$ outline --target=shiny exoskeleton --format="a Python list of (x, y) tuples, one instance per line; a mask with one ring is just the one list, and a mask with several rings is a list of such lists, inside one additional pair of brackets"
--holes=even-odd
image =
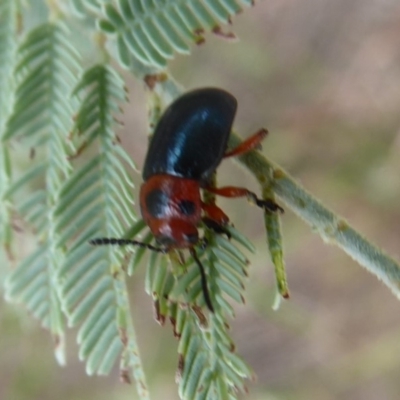
[(213, 221), (215, 226), (224, 226), (228, 221), (226, 215), (215, 205), (203, 204), (200, 194), (200, 188), (222, 196), (231, 197), (248, 196), (261, 206), (274, 207), (271, 202), (260, 200), (246, 189), (231, 187), (217, 189), (209, 187), (210, 178), (224, 157), (241, 154), (254, 148), (266, 136), (267, 130), (261, 130), (233, 151), (226, 153), (228, 140), (237, 108), (237, 101), (232, 95), (223, 90), (215, 88), (193, 90), (179, 98), (167, 109), (157, 125), (148, 151), (143, 170), (143, 182), (140, 192), (140, 204), (142, 216), (154, 235), (159, 244), (168, 248), (190, 248), (199, 241), (198, 226), (203, 217), (209, 223)]

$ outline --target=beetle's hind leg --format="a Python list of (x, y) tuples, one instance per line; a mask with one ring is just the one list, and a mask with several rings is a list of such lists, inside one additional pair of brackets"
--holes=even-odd
[(225, 234), (230, 240), (231, 236), (229, 231), (226, 227), (229, 222), (228, 216), (224, 213), (222, 209), (215, 204), (209, 204), (202, 202), (202, 208), (206, 215), (202, 219), (202, 221), (206, 227), (218, 234)]
[(230, 240), (232, 236), (228, 229), (226, 224), (224, 225), (223, 225), (212, 219), (208, 217), (203, 217), (202, 220), (205, 226), (214, 232), (218, 234), (222, 234), (226, 235), (229, 240)]
[(223, 197), (231, 198), (246, 197), (250, 202), (263, 209), (270, 212), (279, 212), (283, 213), (284, 212), (283, 208), (271, 200), (267, 199), (265, 200), (258, 198), (256, 194), (252, 192), (247, 189), (238, 187), (230, 186), (218, 188), (208, 187), (204, 189), (210, 192)]
[(240, 145), (229, 151), (224, 154), (224, 158), (241, 155), (249, 151), (254, 149), (258, 149), (262, 146), (260, 146), (261, 141), (265, 138), (268, 133), (267, 129), (263, 128), (261, 128), (261, 129), (251, 136), (242, 142)]
[[(203, 211), (204, 211), (206, 215), (205, 219), (208, 219), (213, 221), (217, 224), (222, 226), (228, 224), (229, 222), (229, 217), (225, 214), (223, 210), (214, 203), (209, 204), (209, 203), (202, 202), (201, 205)], [(212, 190), (215, 188), (210, 188), (210, 190), (207, 188), (206, 190), (209, 192), (214, 193)]]

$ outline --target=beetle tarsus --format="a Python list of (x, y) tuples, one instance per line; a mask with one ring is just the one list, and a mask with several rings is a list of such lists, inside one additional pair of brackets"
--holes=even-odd
[(268, 212), (274, 213), (278, 212), (283, 213), (284, 209), (272, 200), (268, 199), (261, 199), (257, 197), (254, 193), (250, 192), (249, 191), (247, 196), (250, 202), (254, 203), (257, 206), (263, 209)]

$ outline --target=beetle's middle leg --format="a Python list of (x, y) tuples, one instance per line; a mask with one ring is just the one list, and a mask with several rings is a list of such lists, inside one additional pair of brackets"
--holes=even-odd
[(256, 194), (244, 188), (231, 186), (218, 188), (208, 187), (204, 188), (209, 192), (223, 197), (231, 198), (246, 197), (250, 202), (267, 211), (272, 212), (284, 212), (283, 208), (278, 205), (274, 201), (267, 199), (266, 200), (258, 198)]

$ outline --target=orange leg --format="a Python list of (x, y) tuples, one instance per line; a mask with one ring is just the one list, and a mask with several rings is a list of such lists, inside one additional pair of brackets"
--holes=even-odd
[(265, 129), (263, 128), (248, 138), (238, 146), (235, 148), (225, 153), (224, 158), (241, 155), (247, 152), (256, 148), (259, 148), (261, 141), (265, 138), (268, 133), (269, 132)]
[(215, 204), (207, 204), (203, 202), (202, 202), (201, 206), (206, 215), (206, 217), (212, 220), (219, 225), (226, 225), (229, 221), (229, 219), (227, 215)]
[(261, 199), (257, 197), (255, 193), (252, 192), (247, 189), (238, 187), (230, 186), (219, 188), (206, 187), (206, 190), (217, 195), (230, 198), (245, 197), (251, 202), (267, 211), (272, 212), (284, 212), (283, 208), (281, 207), (271, 200), (266, 199), (266, 200)]
[(219, 234), (223, 234), (227, 235), (228, 239), (232, 236), (226, 227), (229, 223), (229, 219), (227, 215), (215, 204), (207, 204), (202, 201), (202, 208), (206, 215), (202, 219), (204, 225), (215, 232)]

